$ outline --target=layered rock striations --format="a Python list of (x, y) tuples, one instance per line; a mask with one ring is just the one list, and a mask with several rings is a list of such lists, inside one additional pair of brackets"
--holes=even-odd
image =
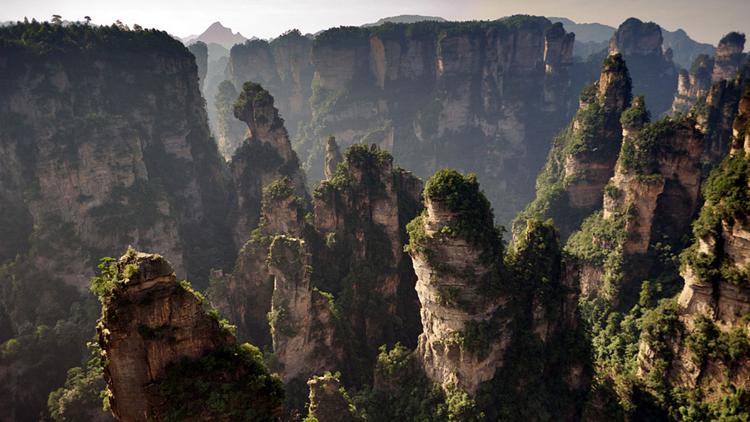
[(622, 129), (620, 123), (620, 115), (631, 103), (631, 82), (628, 70), (621, 56), (613, 55), (605, 60), (599, 80), (593, 85), (585, 89), (581, 95), (579, 110), (569, 127), (562, 131), (555, 140), (544, 169), (537, 180), (537, 197), (517, 218), (514, 229), (516, 233), (524, 228), (526, 220), (532, 218), (543, 219), (552, 218), (559, 229), (564, 240), (579, 226), (584, 217), (602, 205), (602, 190), (612, 176), (622, 140)]
[[(571, 403), (589, 385), (584, 359), (571, 350), (564, 350), (563, 344), (576, 341), (578, 326), (576, 287), (566, 279), (557, 232), (551, 224), (530, 220), (507, 254), (503, 253), (500, 231), (494, 226), (492, 212), (474, 176), (464, 176), (452, 170), (441, 170), (427, 182), (424, 193), (425, 211), (409, 225), (410, 243), (408, 247), (418, 279), (416, 289), (420, 300), (423, 331), (414, 355), (428, 379), (441, 386), (447, 395), (465, 394), (476, 401), (475, 405), (490, 419), (506, 417), (539, 417), (547, 411), (574, 418), (578, 411)], [(543, 381), (547, 377), (561, 379), (559, 383), (550, 384)], [(557, 396), (570, 398), (553, 403), (548, 399)]]
[(508, 343), (501, 338), (478, 345), (466, 341), (466, 336), (471, 330), (481, 332), (494, 325), (499, 333), (506, 321), (495, 321), (494, 317), (498, 309), (506, 303), (507, 299), (499, 295), (501, 276), (503, 270), (501, 236), (495, 227), (489, 203), (480, 192), (475, 178), (463, 176), (455, 172), (441, 171), (431, 178), (425, 189), (425, 212), (410, 224), (410, 252), (418, 279), (416, 287), (421, 305), (422, 331), (416, 353), (428, 377), (445, 388), (455, 386), (474, 394), (481, 383), (492, 379), (496, 368), (502, 364), (502, 354)]
[[(418, 196), (422, 186), (418, 179), (402, 169), (394, 168), (391, 155), (375, 146), (355, 145), (347, 151), (332, 177), (317, 188), (310, 203), (296, 194), (291, 179), (283, 177), (267, 185), (263, 192), (263, 210), (259, 225), (241, 251), (234, 272), (219, 279), (212, 287), (211, 297), (218, 307), (238, 323), (238, 332), (264, 345), (272, 346), (279, 370), (287, 384), (302, 387), (309, 377), (330, 370), (340, 370), (346, 385), (360, 386), (371, 378), (371, 368), (381, 345), (400, 342), (414, 346), (420, 329), (416, 295), (414, 291), (415, 276), (408, 257), (403, 250), (406, 239), (405, 226), (420, 210)], [(290, 397), (292, 407), (301, 407), (302, 397)]]
[(420, 180), (407, 171), (393, 166), (393, 156), (375, 146), (355, 145), (348, 149), (333, 178), (321, 183), (314, 193), (314, 227), (319, 239), (325, 243), (319, 258), (321, 288), (334, 294), (337, 299), (352, 298), (347, 310), (356, 338), (356, 346), (371, 364), (380, 346), (400, 341), (405, 344), (413, 345), (420, 328), (416, 306), (417, 302), (413, 288), (416, 279), (408, 257), (403, 248), (407, 241), (405, 226), (421, 209), (419, 194), (422, 185)]
[(488, 195), (497, 202), (499, 218), (507, 221), (526, 200), (531, 173), (541, 166), (539, 152), (549, 147), (544, 140), (561, 127), (572, 109), (569, 93), (570, 78), (568, 72), (572, 59), (573, 35), (541, 17), (515, 16), (503, 20), (479, 23), (418, 22), (411, 24), (386, 24), (378, 27), (330, 29), (317, 36), (312, 47), (314, 75), (311, 103), (312, 117), (295, 144), (313, 180), (322, 178), (326, 138), (332, 134), (343, 148), (358, 142), (374, 143), (392, 152), (397, 162), (421, 176), (427, 176), (444, 166), (476, 171), (483, 180), (498, 181), (488, 186)]
[[(116, 262), (104, 263), (101, 276), (92, 281), (92, 288), (102, 299), (102, 316), (97, 327), (98, 339), (102, 352), (109, 404), (115, 417), (123, 421), (162, 420), (231, 420), (253, 414), (260, 418), (280, 417), (283, 392), (280, 381), (266, 371), (260, 351), (252, 345), (237, 345), (225, 322), (204, 308), (203, 298), (192, 290), (187, 282), (178, 283), (171, 265), (160, 256), (130, 251)], [(223, 393), (214, 397), (220, 385)]]
[(22, 345), (15, 354), (5, 354), (1, 371), (8, 371), (2, 395), (8, 415), (14, 419), (36, 418), (45, 410), (48, 392), (63, 384), (67, 368), (81, 364), (88, 354), (84, 346), (96, 317), (95, 306), (80, 294), (101, 256), (110, 256), (130, 243), (138, 248), (158, 249), (171, 256), (177, 274), (190, 276), (200, 287), (206, 285), (210, 268), (229, 268), (236, 252), (233, 244), (225, 241), (231, 232), (232, 184), (209, 132), (200, 92), (196, 61), (189, 51), (166, 33), (153, 30), (127, 30), (123, 27), (97, 27), (80, 24), (18, 23), (0, 28), (0, 202), (0, 307), (12, 326), (1, 338)]
[(695, 243), (683, 253), (683, 265), (681, 274), (684, 279), (684, 286), (673, 308), (660, 313), (669, 318), (670, 324), (660, 329), (666, 336), (651, 335), (642, 337), (638, 357), (640, 377), (663, 377), (665, 384), (677, 391), (691, 391), (696, 398), (694, 407), (709, 419), (721, 414), (731, 415), (742, 409), (730, 406), (733, 399), (746, 407), (747, 399), (740, 393), (750, 385), (750, 342), (748, 338), (747, 318), (750, 313), (750, 287), (748, 235), (748, 172), (747, 144), (748, 116), (750, 112), (750, 92), (746, 91), (742, 98), (736, 117), (734, 146), (730, 154), (710, 176), (704, 188), (705, 204), (694, 226)]
[(339, 315), (334, 314), (335, 305), (332, 298), (318, 290), (311, 284), (312, 262), (308, 245), (302, 240), (281, 235), (276, 237), (270, 247), (269, 262), (270, 271), (274, 281), (273, 290), (273, 298), (269, 315), (274, 355), (279, 363), (279, 372), (286, 383), (295, 379), (307, 380), (311, 376), (340, 368), (344, 363), (345, 340), (337, 327)]
[(744, 64), (732, 79), (718, 81), (712, 84), (704, 101), (699, 101), (694, 110), (694, 114), (701, 129), (705, 134), (707, 149), (707, 159), (714, 165), (718, 164), (729, 152), (733, 134), (732, 128), (742, 94), (750, 84), (750, 64)]
[(633, 82), (633, 94), (638, 95), (644, 95), (656, 117), (669, 110), (676, 90), (678, 81), (677, 70), (671, 58), (671, 52), (662, 51), (663, 36), (661, 28), (656, 24), (652, 22), (645, 23), (635, 18), (629, 18), (620, 25), (610, 41), (609, 54), (621, 54), (628, 66)]
[[(623, 142), (613, 176), (603, 191), (602, 213), (596, 213), (585, 221), (581, 230), (571, 237), (568, 248), (579, 264), (581, 290), (585, 297), (597, 296), (605, 298), (617, 306), (628, 308), (636, 301), (642, 281), (663, 271), (658, 261), (658, 252), (653, 249), (656, 243), (680, 248), (683, 235), (688, 228), (698, 207), (704, 150), (703, 134), (697, 129), (695, 121), (688, 118), (674, 120), (667, 118), (651, 123), (643, 98), (637, 97), (630, 108), (622, 114)], [(604, 249), (598, 252), (590, 250), (585, 246), (594, 244)]]
[[(132, 32), (118, 29), (62, 28), (48, 30), (66, 32), (73, 39), (63, 47), (67, 55), (63, 57), (38, 52), (33, 46), (43, 44), (42, 39), (21, 44), (12, 38), (33, 30), (35, 24), (12, 26), (6, 29), (8, 41), (3, 47), (9, 60), (3, 62), (4, 87), (0, 105), (5, 122), (1, 136), (5, 161), (2, 166), (9, 183), (3, 183), (8, 199), (23, 207), (15, 212), (29, 219), (1, 222), (1, 226), (21, 226), (17, 233), (25, 238), (49, 236), (51, 242), (65, 242), (64, 255), (37, 257), (36, 264), (70, 284), (78, 284), (92, 274), (97, 259), (128, 243), (164, 251), (173, 256), (178, 272), (205, 279), (208, 268), (196, 268), (210, 258), (215, 266), (233, 255), (218, 239), (224, 234), (230, 186), (225, 180), (222, 165), (208, 131), (193, 58), (186, 49), (163, 33), (152, 31)], [(101, 52), (120, 42), (129, 47), (116, 57), (84, 53), (84, 40), (89, 36)], [(137, 95), (142, 86), (154, 86), (148, 95)], [(34, 233), (33, 226), (42, 227), (49, 233)], [(141, 62), (149, 63), (147, 67), (127, 65)], [(29, 251), (19, 248), (12, 255)]]

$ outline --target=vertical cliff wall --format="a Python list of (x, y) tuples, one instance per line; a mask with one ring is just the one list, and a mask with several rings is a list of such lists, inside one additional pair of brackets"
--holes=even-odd
[(622, 140), (622, 129), (620, 123), (620, 114), (631, 104), (631, 81), (627, 67), (619, 53), (607, 58), (604, 62), (599, 80), (582, 91), (579, 109), (571, 124), (556, 137), (544, 168), (537, 181), (537, 197), (517, 218), (513, 228), (516, 233), (525, 228), (525, 221), (531, 218), (543, 219), (552, 218), (565, 240), (580, 224), (584, 217), (602, 205), (602, 190), (613, 173)]
[(42, 23), (19, 24), (0, 28), (0, 257), (0, 314), (5, 323), (0, 341), (18, 345), (14, 353), (6, 353), (0, 365), (3, 376), (2, 406), (11, 419), (36, 419), (46, 406), (49, 392), (63, 384), (67, 368), (81, 364), (88, 354), (84, 346), (96, 318), (95, 305), (81, 295), (101, 256), (111, 256), (130, 244), (141, 248), (158, 249), (171, 256), (177, 274), (190, 276), (198, 286), (206, 286), (210, 268), (227, 268), (234, 259), (235, 246), (224, 241), (231, 232), (229, 218), (232, 200), (230, 179), (208, 131), (195, 59), (185, 47), (161, 31)]
[[(489, 418), (538, 418), (547, 412), (576, 417), (575, 397), (589, 385), (583, 355), (564, 348), (578, 336), (576, 308), (577, 296), (573, 278), (567, 279), (556, 231), (551, 224), (530, 220), (507, 254), (503, 253), (501, 234), (494, 225), (492, 212), (474, 176), (464, 176), (452, 170), (441, 170), (428, 180), (424, 190), (425, 211), (409, 225), (410, 242), (408, 247), (418, 279), (416, 289), (420, 300), (423, 331), (414, 354), (427, 378), (441, 386), (447, 395), (464, 394), (476, 401), (475, 405)], [(552, 404), (550, 397), (567, 397)], [(555, 383), (544, 382), (549, 376), (558, 379)]]
[(313, 70), (310, 53), (313, 41), (296, 30), (291, 30), (270, 41), (258, 40), (250, 40), (232, 47), (226, 70), (226, 78), (233, 82), (238, 89), (246, 82), (251, 81), (263, 85), (277, 100), (277, 105), (292, 137), (296, 137), (300, 125), (308, 120), (310, 116), (309, 99), (311, 95)]
[(750, 112), (750, 92), (746, 89), (736, 112), (733, 148), (729, 155), (711, 175), (704, 188), (705, 204), (694, 226), (695, 243), (683, 253), (682, 275), (684, 286), (675, 304), (661, 313), (670, 323), (658, 330), (654, 329), (641, 339), (638, 357), (639, 375), (644, 378), (661, 377), (665, 385), (677, 392), (693, 392), (692, 411), (707, 418), (714, 418), (722, 414), (732, 415), (747, 409), (747, 399), (742, 392), (750, 383), (750, 342), (748, 335), (747, 316), (750, 312), (750, 293), (748, 267), (750, 256), (748, 245), (748, 157), (748, 116)]
[[(3, 60), (0, 64), (3, 88), (0, 97), (0, 110), (4, 120), (0, 134), (3, 156), (3, 201), (12, 204), (11, 209), (3, 212), (2, 227), (15, 227), (12, 243), (20, 247), (5, 251), (4, 260), (28, 252), (35, 265), (68, 283), (79, 285), (92, 274), (98, 257), (107, 255), (127, 244), (158, 249), (173, 256), (177, 272), (206, 280), (208, 265), (221, 266), (234, 253), (219, 240), (225, 233), (230, 187), (207, 126), (194, 59), (184, 47), (159, 31), (127, 31), (114, 28), (75, 27), (68, 29), (29, 24), (4, 29)], [(26, 37), (36, 30), (71, 38), (49, 49), (45, 40)], [(41, 249), (29, 243), (31, 238), (44, 238), (50, 245)], [(43, 250), (66, 252), (50, 254)]]
[(488, 194), (496, 205), (498, 218), (506, 223), (527, 200), (532, 176), (541, 165), (541, 155), (548, 147), (548, 139), (563, 125), (573, 106), (570, 101), (568, 70), (572, 62), (573, 35), (539, 17), (516, 16), (499, 21), (478, 23), (419, 22), (412, 24), (388, 24), (371, 28), (336, 28), (321, 33), (314, 40), (311, 53), (314, 72), (310, 121), (296, 139), (295, 147), (306, 164), (311, 180), (321, 180), (326, 138), (333, 134), (343, 148), (358, 142), (374, 143), (392, 152), (396, 162), (422, 176), (428, 176), (441, 167), (449, 166), (478, 173), (481, 180), (495, 181), (488, 185)]

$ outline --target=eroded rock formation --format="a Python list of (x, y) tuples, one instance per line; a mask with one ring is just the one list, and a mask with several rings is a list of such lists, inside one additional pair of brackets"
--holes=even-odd
[(618, 53), (622, 55), (633, 79), (633, 94), (638, 95), (644, 95), (656, 117), (669, 110), (677, 87), (677, 70), (671, 59), (671, 52), (662, 51), (663, 36), (661, 28), (655, 23), (651, 22), (645, 23), (635, 18), (629, 18), (620, 25), (610, 41), (609, 50), (610, 54)]
[(455, 386), (474, 394), (481, 383), (492, 379), (496, 368), (502, 364), (502, 353), (507, 345), (507, 339), (486, 340), (486, 344), (477, 345), (465, 337), (472, 331), (485, 331), (476, 327), (495, 326), (502, 332), (501, 322), (494, 320), (496, 311), (508, 300), (498, 295), (502, 267), (500, 235), (495, 228), (489, 204), (480, 191), (476, 179), (466, 178), (455, 172), (441, 171), (431, 178), (425, 189), (425, 212), (410, 225), (411, 242), (409, 247), (418, 281), (416, 287), (420, 302), (423, 331), (419, 338), (417, 354), (428, 377), (445, 388)]
[(342, 157), (337, 143), (336, 142), (334, 137), (329, 137), (327, 142), (324, 173), (325, 179), (329, 180), (335, 175), (338, 164), (342, 161)]
[(249, 131), (249, 136), (235, 153), (230, 164), (230, 168), (235, 182), (237, 197), (236, 221), (234, 231), (235, 241), (239, 248), (249, 239), (251, 231), (257, 227), (260, 220), (260, 216), (263, 188), (280, 177), (287, 177), (292, 183), (294, 192), (303, 198), (307, 196), (304, 184), (305, 178), (296, 155), (292, 149), (288, 134), (274, 104), (274, 98), (261, 86), (252, 82), (248, 82), (243, 85), (243, 89), (234, 107), (234, 113), (237, 118), (247, 124)]
[(703, 97), (707, 94), (711, 86), (711, 80), (714, 67), (714, 61), (712, 57), (705, 55), (699, 55), (693, 63), (689, 71), (682, 69), (679, 71), (677, 93), (672, 105), (672, 113), (685, 113)]
[(670, 324), (656, 331), (667, 334), (643, 336), (638, 354), (639, 374), (643, 377), (664, 377), (668, 386), (684, 391), (694, 391), (703, 407), (721, 409), (729, 396), (743, 404), (745, 399), (736, 392), (750, 387), (750, 344), (748, 333), (747, 316), (750, 312), (750, 274), (747, 267), (750, 262), (750, 229), (747, 223), (750, 212), (747, 201), (749, 176), (747, 151), (743, 148), (747, 145), (748, 115), (750, 108), (750, 91), (746, 91), (740, 102), (735, 125), (734, 146), (729, 157), (711, 174), (704, 191), (706, 202), (694, 227), (696, 243), (685, 252), (682, 274), (684, 286), (675, 305), (663, 312)]
[(345, 340), (337, 330), (337, 319), (342, 315), (335, 315), (333, 298), (314, 288), (310, 281), (312, 261), (308, 247), (303, 240), (278, 235), (270, 246), (269, 265), (271, 274), (274, 278), (273, 298), (269, 315), (274, 353), (280, 365), (279, 371), (284, 381), (288, 382), (296, 378), (308, 379), (312, 375), (334, 370), (343, 364)]
[(397, 162), (424, 178), (445, 166), (476, 171), (481, 179), (497, 181), (487, 185), (488, 194), (495, 202), (499, 219), (507, 222), (528, 199), (530, 176), (542, 165), (540, 151), (546, 151), (552, 134), (562, 127), (574, 108), (569, 93), (573, 35), (542, 17), (516, 16), (505, 19), (468, 25), (446, 22), (419, 22), (411, 24), (387, 24), (380, 28), (334, 28), (319, 34), (311, 46), (315, 89), (311, 96), (312, 118), (295, 145), (309, 172), (311, 180), (321, 179), (326, 146), (325, 139), (332, 134), (343, 149), (355, 143), (376, 143), (393, 154)]
[(227, 76), (238, 88), (249, 80), (263, 85), (277, 100), (277, 105), (292, 135), (297, 135), (298, 126), (310, 118), (309, 100), (312, 93), (313, 68), (310, 55), (313, 40), (303, 35), (297, 30), (291, 30), (270, 41), (258, 40), (250, 40), (232, 47), (226, 71)]
[(735, 32), (731, 32), (720, 40), (716, 53), (715, 60), (715, 64), (712, 75), (712, 81), (715, 82), (723, 80), (729, 80), (734, 79), (741, 66), (743, 57), (743, 53), (745, 42), (745, 35)]
[(552, 217), (564, 240), (580, 225), (584, 217), (602, 205), (602, 190), (612, 176), (622, 140), (622, 129), (620, 123), (620, 115), (631, 103), (631, 82), (628, 70), (621, 56), (616, 53), (605, 60), (599, 80), (581, 94), (579, 111), (570, 126), (561, 133), (555, 140), (546, 165), (537, 182), (537, 197), (519, 216), (514, 224), (514, 233), (525, 229), (525, 221), (530, 218), (546, 219)]
[[(116, 418), (123, 421), (170, 420), (176, 417), (187, 420), (233, 420), (250, 412), (262, 417), (271, 418), (280, 415), (283, 393), (280, 382), (266, 371), (259, 350), (249, 345), (238, 346), (232, 333), (217, 316), (204, 309), (203, 298), (194, 292), (186, 282), (178, 282), (170, 264), (160, 256), (129, 250), (127, 254), (104, 269), (102, 275), (94, 281), (94, 289), (101, 297), (103, 309), (97, 332), (104, 359), (104, 376), (108, 386), (109, 403)], [(228, 386), (227, 393), (210, 406), (206, 404), (216, 385)]]

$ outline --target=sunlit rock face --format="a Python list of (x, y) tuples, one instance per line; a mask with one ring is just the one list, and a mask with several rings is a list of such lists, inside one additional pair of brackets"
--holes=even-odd
[(735, 77), (740, 68), (743, 57), (743, 52), (746, 39), (744, 34), (735, 32), (731, 32), (721, 39), (716, 52), (715, 61), (712, 77), (713, 82), (732, 79)]
[[(249, 345), (238, 346), (231, 332), (217, 316), (206, 310), (203, 297), (196, 293), (187, 282), (178, 282), (170, 264), (159, 255), (143, 253), (130, 249), (126, 254), (107, 268), (102, 275), (99, 293), (102, 301), (102, 316), (97, 327), (98, 342), (101, 349), (109, 401), (113, 415), (120, 421), (171, 420), (177, 416), (188, 419), (229, 421), (248, 412), (269, 417), (280, 416), (282, 392), (280, 381), (266, 372), (259, 350)], [(221, 409), (206, 404), (208, 399), (201, 390), (211, 383), (228, 387), (236, 397), (222, 402)]]

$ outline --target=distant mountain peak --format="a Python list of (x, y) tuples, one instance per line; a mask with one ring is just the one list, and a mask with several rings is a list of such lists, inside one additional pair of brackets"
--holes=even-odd
[(204, 32), (197, 36), (193, 35), (182, 39), (184, 43), (200, 41), (207, 43), (205, 44), (215, 43), (221, 45), (226, 48), (230, 48), (236, 44), (242, 43), (248, 39), (238, 32), (234, 32), (229, 28), (223, 25), (220, 21), (216, 21), (209, 26)]

